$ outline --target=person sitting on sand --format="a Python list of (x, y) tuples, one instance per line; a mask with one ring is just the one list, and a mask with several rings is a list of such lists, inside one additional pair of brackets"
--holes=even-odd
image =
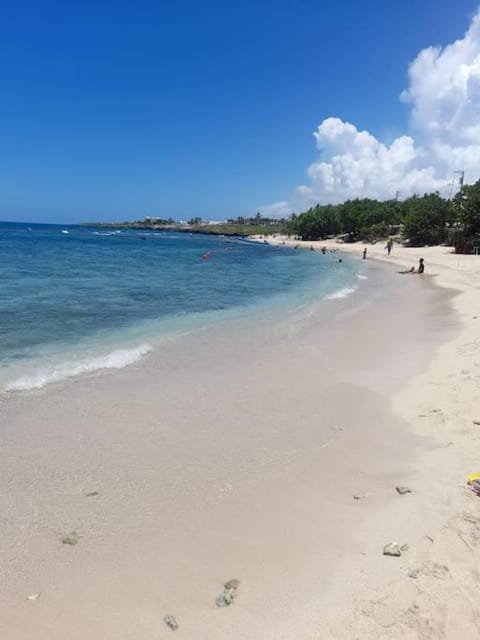
[(397, 273), (402, 274), (407, 274), (412, 273), (423, 274), (425, 269), (424, 263), (424, 259), (420, 257), (419, 261), (419, 265), (416, 271), (414, 266), (413, 266), (408, 270), (400, 271)]

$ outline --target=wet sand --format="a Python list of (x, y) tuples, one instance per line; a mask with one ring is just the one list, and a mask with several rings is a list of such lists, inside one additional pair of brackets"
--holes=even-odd
[[(0, 636), (14, 640), (115, 640), (167, 638), (173, 633), (163, 622), (163, 615), (175, 615), (179, 624), (177, 638), (287, 639), (377, 637), (375, 616), (358, 617), (370, 593), (405, 576), (411, 562), (416, 563), (423, 519), (417, 494), (398, 496), (394, 486), (415, 482), (422, 459), (440, 446), (433, 432), (420, 432), (408, 417), (392, 410), (399, 392), (413, 376), (426, 371), (436, 349), (454, 335), (459, 321), (451, 309), (451, 293), (433, 286), (427, 277), (400, 281), (395, 273), (372, 270), (369, 278), (379, 284), (372, 301), (362, 288), (349, 297), (253, 323), (246, 318), (171, 341), (139, 363), (117, 372), (107, 372), (29, 393), (10, 394), (1, 398), (0, 501), (1, 549)], [(221, 609), (214, 605), (226, 579), (239, 578), (238, 596), (232, 606)], [(383, 545), (394, 540), (412, 546), (401, 559), (382, 556)], [(357, 634), (365, 620), (372, 621), (373, 628)], [(77, 543), (62, 544), (67, 535)]]

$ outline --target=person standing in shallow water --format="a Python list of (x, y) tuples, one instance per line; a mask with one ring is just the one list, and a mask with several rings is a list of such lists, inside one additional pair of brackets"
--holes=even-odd
[(367, 257), (367, 248), (364, 248), (363, 253), (363, 259), (365, 260)]

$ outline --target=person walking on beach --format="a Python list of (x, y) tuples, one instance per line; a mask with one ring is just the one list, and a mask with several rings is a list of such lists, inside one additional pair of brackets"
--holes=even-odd
[(367, 248), (364, 248), (363, 253), (363, 259), (365, 260), (367, 257)]
[(386, 246), (388, 256), (390, 255), (393, 245), (393, 241), (390, 239), (389, 239)]

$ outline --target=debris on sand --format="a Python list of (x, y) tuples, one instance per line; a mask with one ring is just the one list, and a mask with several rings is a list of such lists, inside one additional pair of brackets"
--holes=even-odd
[(240, 585), (240, 581), (237, 579), (232, 579), (224, 583), (224, 588), (228, 590), (231, 589), (235, 589), (236, 591)]
[(35, 601), (39, 599), (40, 597), (40, 593), (34, 593), (28, 596), (27, 595), (27, 600), (31, 601)]
[(73, 546), (77, 544), (79, 540), (79, 537), (76, 531), (71, 531), (70, 535), (66, 536), (61, 539), (62, 544), (66, 545)]
[(237, 594), (235, 589), (224, 589), (222, 593), (217, 597), (216, 602), (216, 606), (220, 608), (230, 606), (233, 602)]
[(409, 487), (405, 486), (398, 486), (397, 485), (396, 490), (399, 495), (409, 494), (407, 493), (412, 493), (412, 491)]
[(400, 546), (395, 541), (384, 546), (383, 551), (383, 555), (391, 556), (396, 557), (401, 557), (402, 553), (408, 550), (408, 545), (406, 544)]
[(88, 493), (87, 492), (86, 497), (91, 497), (98, 496), (99, 494), (99, 492), (97, 491), (93, 491)]
[(176, 620), (175, 616), (170, 615), (166, 615), (163, 619), (164, 623), (173, 631), (177, 630), (179, 627), (177, 620)]
[(226, 607), (231, 605), (237, 596), (237, 590), (241, 582), (237, 579), (232, 579), (224, 583), (224, 589), (221, 594), (217, 597), (216, 602), (216, 606), (221, 608)]

